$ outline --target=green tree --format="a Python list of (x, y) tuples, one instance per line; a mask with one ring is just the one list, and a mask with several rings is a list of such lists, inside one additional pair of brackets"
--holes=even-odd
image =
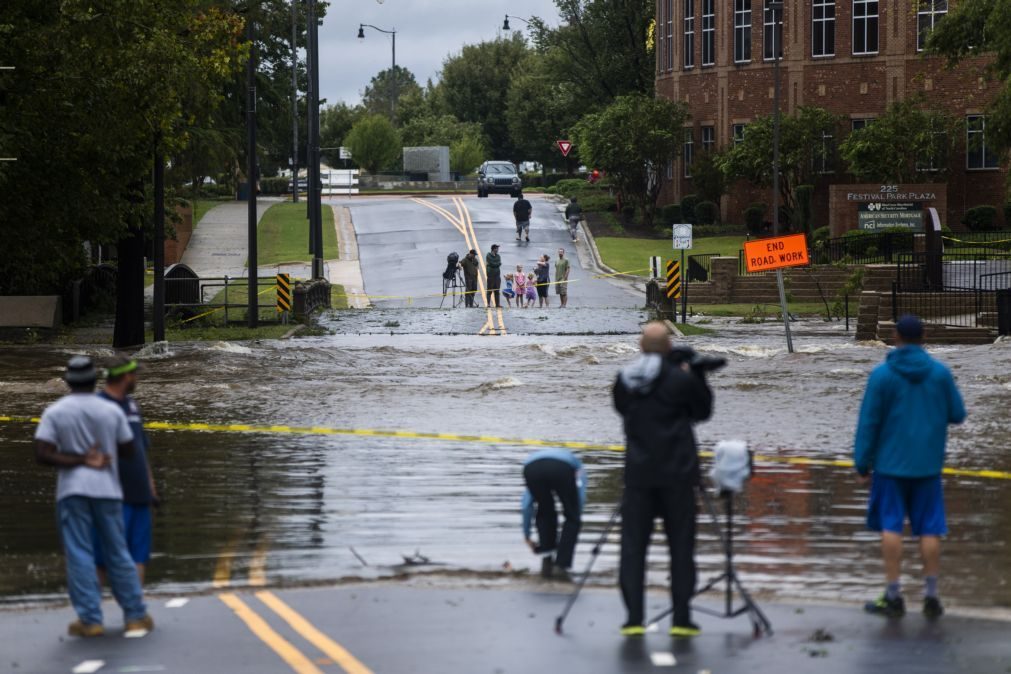
[(394, 165), (402, 154), (402, 148), (400, 135), (388, 118), (382, 115), (366, 115), (354, 124), (344, 143), (351, 151), (353, 159), (356, 163), (370, 173), (375, 174)]
[(401, 66), (395, 66), (381, 71), (373, 77), (364, 90), (362, 104), (368, 114), (383, 114), (393, 121), (397, 120), (397, 112), (402, 98), (420, 95), (422, 91), (411, 71)]
[(949, 167), (948, 158), (953, 147), (960, 124), (953, 116), (940, 111), (922, 109), (917, 101), (907, 100), (893, 103), (884, 114), (863, 128), (852, 132), (840, 146), (840, 155), (847, 165), (850, 172), (859, 180), (869, 182), (912, 183), (942, 180)]
[[(331, 148), (340, 147), (356, 122), (363, 116), (364, 112), (361, 106), (352, 107), (342, 102), (332, 105), (328, 105), (321, 110), (320, 117), (320, 147), (325, 148)], [(338, 158), (337, 152), (332, 150), (323, 150), (322, 153), (329, 158)]]
[(428, 146), (450, 146), (466, 138), (472, 138), (484, 145), (481, 125), (473, 122), (460, 122), (456, 117), (446, 114), (439, 115), (430, 113), (414, 118), (400, 130), (404, 145), (409, 147)]
[(719, 204), (722, 196), (726, 193), (726, 177), (720, 166), (717, 154), (710, 152), (703, 152), (696, 156), (691, 166), (691, 179), (697, 195), (703, 201), (708, 201)]
[(507, 121), (512, 142), (523, 160), (533, 160), (545, 165), (561, 166), (567, 164), (570, 168), (578, 166), (577, 152), (570, 154), (570, 161), (565, 162), (556, 146), (556, 140), (565, 139), (582, 114), (582, 104), (575, 94), (575, 89), (570, 83), (557, 81), (551, 61), (557, 58), (556, 53), (544, 53), (536, 52), (529, 55), (518, 65), (511, 80), (507, 98)]
[[(926, 52), (945, 57), (950, 67), (959, 66), (966, 79), (974, 79), (981, 74), (996, 88), (996, 95), (987, 107), (986, 137), (987, 147), (995, 150), (1005, 160), (1011, 145), (1011, 23), (1011, 4), (1006, 0), (961, 0), (952, 4), (947, 14), (934, 28), (927, 41)], [(989, 57), (984, 61), (976, 60), (983, 56)]]
[(463, 175), (469, 174), (476, 170), (487, 157), (487, 151), (482, 141), (476, 136), (468, 135), (456, 141), (450, 145), (450, 157), (451, 171)]
[(517, 33), (510, 37), (464, 46), (460, 54), (448, 58), (443, 65), (437, 97), (438, 105), (446, 105), (445, 110), (461, 121), (481, 124), (484, 136), (488, 138), (492, 155), (497, 159), (519, 160), (518, 152), (510, 137), (506, 115), (506, 99), (512, 71), (529, 50), (523, 38)]
[[(793, 191), (796, 185), (814, 183), (818, 167), (832, 162), (834, 155), (831, 139), (835, 137), (839, 121), (837, 117), (822, 108), (800, 106), (794, 115), (781, 116), (780, 161), (780, 193), (783, 208), (789, 215), (795, 206)], [(717, 157), (718, 164), (729, 180), (744, 179), (758, 186), (768, 187), (772, 186), (773, 116), (761, 117), (746, 126), (743, 140), (729, 147)]]
[(587, 163), (605, 170), (624, 197), (641, 208), (646, 224), (652, 224), (661, 185), (659, 175), (669, 162), (677, 158), (683, 144), (683, 128), (689, 116), (684, 104), (640, 94), (617, 97), (612, 104), (601, 111), (586, 116), (575, 126), (575, 138), (581, 149), (582, 156)]

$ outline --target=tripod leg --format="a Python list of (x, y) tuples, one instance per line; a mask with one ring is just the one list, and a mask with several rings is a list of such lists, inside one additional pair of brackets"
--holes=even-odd
[(619, 504), (613, 512), (603, 532), (591, 552), (591, 558), (585, 570), (576, 587), (570, 596), (562, 612), (556, 619), (555, 626), (555, 632), (562, 635), (562, 630), (563, 624), (581, 591), (588, 579), (592, 568), (610, 532), (614, 526), (621, 512), (621, 505)]

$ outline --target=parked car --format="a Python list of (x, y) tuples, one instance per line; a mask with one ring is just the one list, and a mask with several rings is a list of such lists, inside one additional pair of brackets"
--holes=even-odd
[(520, 196), (522, 188), (522, 181), (515, 165), (507, 161), (487, 161), (478, 168), (478, 181), (477, 196), (483, 198), (493, 193), (508, 194), (514, 198)]

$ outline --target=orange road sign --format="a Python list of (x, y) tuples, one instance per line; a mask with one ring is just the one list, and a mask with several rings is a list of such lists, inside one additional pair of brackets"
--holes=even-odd
[(810, 262), (805, 234), (795, 234), (786, 236), (758, 239), (744, 243), (744, 252), (746, 268), (749, 273), (773, 270), (790, 267), (807, 266)]

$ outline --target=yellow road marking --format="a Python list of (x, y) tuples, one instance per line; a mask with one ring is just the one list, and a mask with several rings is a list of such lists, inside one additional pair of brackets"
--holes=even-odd
[(216, 562), (212, 584), (213, 587), (218, 588), (228, 587), (231, 583), (231, 577), (232, 565), (235, 555), (236, 540), (232, 539), (225, 547), (219, 555)]
[(321, 670), (303, 654), (268, 625), (266, 621), (251, 609), (235, 595), (231, 593), (219, 594), (219, 599), (235, 613), (257, 637), (275, 652), (297, 674), (323, 674)]
[[(440, 433), (428, 433), (405, 430), (359, 429), (308, 427), (159, 422), (147, 422), (143, 426), (149, 430), (213, 432), (236, 432), (262, 434), (367, 436), (371, 437), (415, 439), (437, 439), (458, 442), (539, 447), (547, 446), (590, 451), (603, 451), (624, 452), (623, 444), (603, 444), (575, 441), (509, 438), (495, 436)], [(756, 454), (755, 460), (764, 463), (774, 463), (853, 468), (853, 461), (838, 459), (819, 459), (803, 457), (775, 456)], [(1011, 471), (1003, 471), (983, 469), (944, 468), (944, 475), (1006, 480), (1011, 480)], [(0, 416), (0, 423), (38, 423), (38, 417)], [(699, 452), (702, 458), (712, 458), (712, 452)]]
[(267, 591), (256, 592), (256, 597), (285, 621), (294, 630), (328, 657), (338, 664), (348, 674), (372, 674), (372, 671), (358, 660), (343, 647), (323, 633), (301, 615), (292, 609), (279, 598), (272, 593)]

